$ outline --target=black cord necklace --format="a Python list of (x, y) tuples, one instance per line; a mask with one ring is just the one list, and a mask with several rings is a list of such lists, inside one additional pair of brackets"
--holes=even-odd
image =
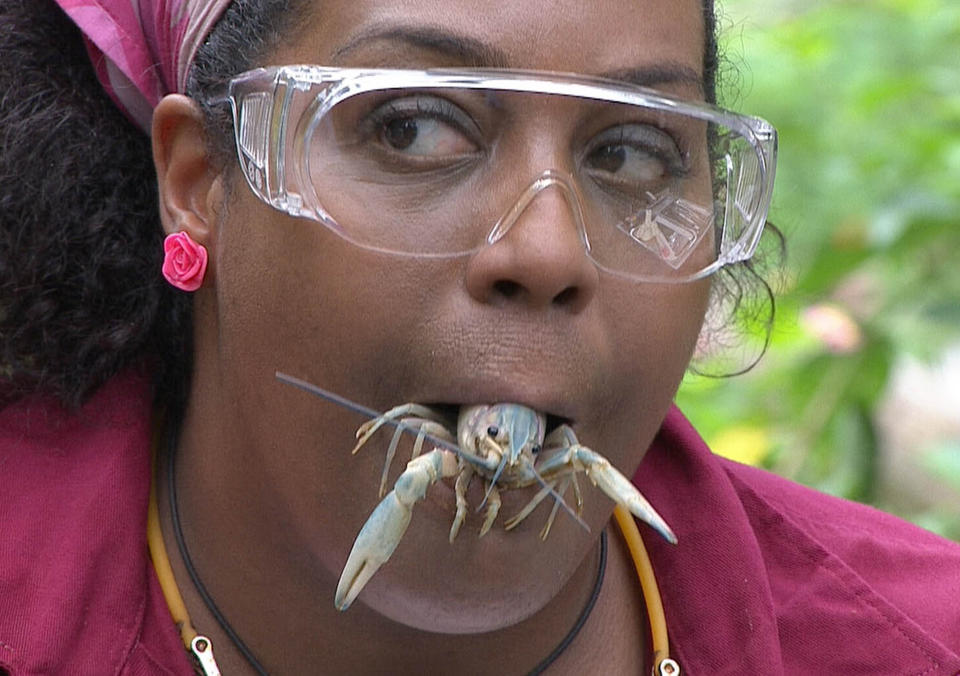
[(526, 676), (538, 676), (550, 666), (570, 644), (578, 634), (586, 622), (598, 598), (604, 580), (607, 554), (607, 538), (606, 531), (601, 531), (600, 542), (600, 552), (597, 575), (588, 601), (570, 630), (553, 651), (529, 672)]
[[(170, 498), (172, 524), (176, 541), (183, 563), (194, 586), (206, 606), (229, 639), (259, 676), (268, 676), (267, 672), (226, 619), (207, 590), (193, 564), (182, 531), (178, 507), (175, 476), (175, 464), (177, 440), (177, 434), (171, 432), (169, 436), (168, 455), (168, 490)], [(601, 531), (600, 540), (600, 551), (597, 575), (588, 600), (572, 627), (550, 654), (534, 667), (526, 676), (539, 676), (561, 655), (577, 636), (589, 617), (599, 596), (604, 579), (607, 555), (607, 536), (605, 531)]]
[(268, 676), (266, 671), (240, 637), (233, 629), (217, 606), (201, 580), (193, 564), (183, 535), (179, 516), (175, 476), (175, 463), (177, 434), (171, 433), (168, 451), (168, 489), (170, 497), (172, 523), (177, 544), (182, 560), (194, 586), (205, 604), (224, 632), (259, 676)]

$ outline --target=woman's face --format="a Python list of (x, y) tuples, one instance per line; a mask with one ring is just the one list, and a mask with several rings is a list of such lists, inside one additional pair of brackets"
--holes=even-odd
[[(542, 191), (504, 239), (469, 256), (447, 260), (394, 257), (357, 248), (315, 222), (287, 216), (258, 201), (238, 177), (214, 242), (215, 294), (198, 297), (198, 374), (216, 373), (222, 409), (209, 413), (235, 445), (234, 460), (224, 471), (249, 488), (247, 498), (297, 552), (308, 552), (307, 566), (332, 590), (358, 531), (375, 505), (388, 432), (352, 457), (353, 431), (364, 419), (275, 380), (275, 370), (297, 376), (380, 411), (405, 402), (458, 404), (516, 402), (570, 420), (582, 443), (608, 458), (628, 476), (634, 472), (668, 408), (693, 349), (707, 303), (709, 283), (637, 284), (601, 273), (586, 256), (566, 201), (557, 190)], [(408, 68), (485, 65), (596, 74), (633, 69), (668, 72), (681, 67), (701, 74), (704, 37), (700, 3), (693, 0), (530, 1), (498, 0), (322, 0), (294, 39), (284, 42), (268, 62)], [(393, 557), (368, 584), (356, 603), (411, 626), (446, 632), (484, 631), (510, 625), (544, 607), (594, 547), (614, 505), (583, 479), (585, 529), (561, 512), (546, 543), (537, 536), (550, 510), (549, 500), (512, 533), (497, 526), (481, 540), (475, 536), (482, 516), (472, 512), (454, 544), (446, 540), (455, 505), (450, 485), (436, 485), (414, 510), (411, 526)], [(519, 192), (543, 171), (554, 167), (563, 142), (544, 126), (528, 158), (502, 177)], [(538, 489), (505, 492), (500, 521), (516, 512)], [(685, 81), (662, 84), (663, 90), (686, 97), (700, 97), (699, 89)], [(467, 496), (475, 509), (483, 495), (477, 481)], [(407, 460), (398, 456), (391, 483)]]

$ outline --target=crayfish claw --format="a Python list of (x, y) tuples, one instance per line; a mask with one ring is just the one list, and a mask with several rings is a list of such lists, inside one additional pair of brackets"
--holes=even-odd
[(436, 449), (411, 461), (396, 482), (393, 489), (378, 504), (359, 532), (341, 575), (335, 595), (335, 606), (342, 611), (347, 609), (373, 575), (391, 556), (405, 533), (411, 519), (413, 506), (424, 497), (427, 489), (442, 477), (453, 476), (457, 467), (455, 457), (449, 452)]
[(345, 586), (343, 581), (339, 584), (335, 598), (335, 606), (339, 611), (343, 611), (347, 610), (360, 592), (378, 569), (380, 565), (371, 565), (365, 562), (361, 566), (355, 573), (352, 578), (348, 579)]
[(412, 514), (410, 506), (406, 505), (398, 498), (396, 490), (393, 490), (379, 503), (359, 533), (342, 572), (335, 595), (335, 606), (341, 611), (346, 610), (380, 566), (389, 559), (408, 527)]
[(609, 463), (607, 459), (586, 447), (578, 446), (571, 449), (575, 453), (576, 461), (583, 465), (590, 480), (615, 502), (622, 505), (635, 516), (649, 525), (671, 544), (677, 544), (677, 537), (666, 522), (628, 479)]

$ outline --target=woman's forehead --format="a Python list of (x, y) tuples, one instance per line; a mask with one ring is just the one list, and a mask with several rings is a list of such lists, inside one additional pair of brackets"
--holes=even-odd
[(698, 75), (702, 69), (704, 34), (702, 10), (698, 0), (605, 0), (601, 3), (587, 3), (580, 0), (484, 0), (481, 4), (473, 0), (318, 0), (308, 4), (300, 39), (281, 45), (275, 57), (282, 61), (377, 67), (411, 67), (458, 66), (544, 69), (601, 75), (664, 66), (686, 69)]

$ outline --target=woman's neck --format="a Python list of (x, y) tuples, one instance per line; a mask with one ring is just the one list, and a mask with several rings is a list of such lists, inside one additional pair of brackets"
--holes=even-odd
[[(455, 665), (459, 673), (492, 673), (525, 673), (546, 656), (567, 633), (587, 602), (596, 578), (599, 550), (588, 555), (554, 600), (532, 617), (507, 629), (476, 635), (445, 635), (419, 631), (385, 619), (359, 604), (346, 613), (337, 612), (331, 603), (333, 579), (327, 589), (304, 580), (316, 580), (302, 566), (306, 558), (275, 541), (244, 548), (242, 535), (234, 542), (224, 535), (232, 531), (238, 515), (217, 515), (219, 500), (203, 501), (210, 489), (191, 479), (192, 471), (177, 467), (177, 493), (185, 537), (198, 572), (224, 614), (260, 661), (276, 673), (369, 673), (373, 672), (406, 673), (443, 672)], [(600, 669), (611, 674), (630, 671), (647, 662), (649, 632), (639, 584), (623, 540), (612, 528), (605, 578), (594, 609), (580, 632), (553, 664), (550, 673), (589, 673)], [(255, 674), (225, 633), (192, 584), (174, 538), (170, 514), (170, 496), (165, 482), (158, 482), (162, 530), (175, 575), (194, 625), (212, 640), (217, 660), (224, 674)], [(246, 571), (259, 571), (255, 580)]]

